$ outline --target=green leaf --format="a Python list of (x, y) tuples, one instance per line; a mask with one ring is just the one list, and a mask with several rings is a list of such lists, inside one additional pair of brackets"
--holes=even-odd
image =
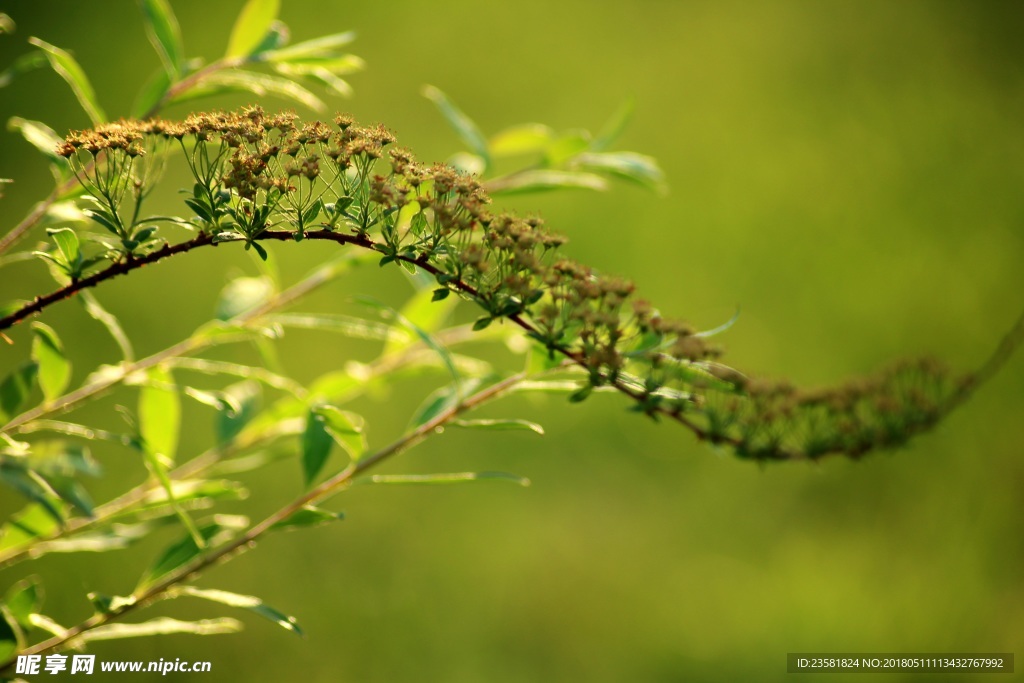
[(262, 54), (263, 60), (278, 62), (294, 61), (309, 58), (334, 56), (331, 51), (348, 44), (355, 40), (356, 34), (352, 31), (334, 34), (303, 42)]
[(174, 591), (174, 595), (185, 595), (199, 598), (233, 607), (246, 609), (259, 615), (300, 636), (305, 636), (295, 618), (284, 614), (266, 605), (257, 597), (238, 594), (216, 589), (202, 589), (190, 586), (181, 586)]
[(667, 186), (663, 172), (653, 157), (631, 152), (608, 152), (606, 153), (586, 153), (578, 155), (573, 161), (573, 165), (591, 171), (608, 173), (635, 182), (648, 188), (663, 193), (667, 191)]
[(473, 331), (481, 331), (485, 329), (490, 326), (493, 321), (493, 317), (489, 316), (485, 316), (478, 319), (473, 323), (472, 328)]
[(64, 353), (62, 345), (56, 333), (49, 327), (36, 321), (32, 326), (34, 333), (32, 348), (32, 357), (38, 366), (38, 382), (46, 401), (51, 401), (60, 396), (68, 384), (71, 374), (71, 366)]
[(461, 472), (459, 473), (452, 473), (401, 475), (374, 475), (362, 477), (353, 480), (353, 484), (426, 484), (430, 485), (443, 484), (456, 484), (484, 480), (496, 480), (509, 481), (524, 486), (530, 486), (530, 479), (509, 473), (501, 472)]
[[(154, 584), (161, 578), (184, 566), (199, 555), (202, 550), (191, 535), (188, 535), (167, 548), (141, 579), (137, 590), (144, 589)], [(248, 525), (248, 520), (242, 517), (223, 515), (217, 515), (212, 522), (203, 525), (198, 528), (199, 535), (203, 540), (205, 546), (214, 546), (224, 541), (234, 533)]]
[(145, 23), (146, 34), (159, 56), (167, 74), (172, 77), (176, 76), (181, 73), (184, 56), (184, 50), (179, 26), (175, 16), (169, 4), (164, 0), (139, 0)]
[(51, 236), (64, 260), (69, 266), (73, 267), (81, 262), (80, 242), (76, 233), (73, 229), (69, 228), (50, 229), (46, 232)]
[(0, 88), (6, 87), (18, 76), (43, 66), (47, 63), (47, 59), (43, 54), (34, 51), (22, 55), (15, 60), (12, 65), (0, 73)]
[(484, 159), (485, 167), (489, 167), (491, 162), (487, 141), (475, 123), (452, 102), (441, 90), (434, 86), (428, 85), (423, 88), (422, 93), (425, 97), (433, 102), (449, 125), (455, 132), (463, 143), (467, 145), (471, 151)]
[(365, 452), (367, 447), (365, 432), (365, 421), (360, 415), (339, 409), (333, 406), (321, 404), (312, 408), (324, 421), (324, 428), (337, 444), (345, 450), (353, 461), (357, 461)]
[(147, 375), (152, 384), (144, 384), (140, 390), (138, 410), (140, 425), (140, 434), (150, 451), (173, 461), (176, 454), (180, 428), (181, 407), (179, 395), (170, 372), (162, 368), (152, 368)]
[(502, 195), (519, 194), (560, 189), (587, 189), (601, 191), (608, 190), (608, 182), (601, 177), (592, 173), (576, 171), (568, 171), (545, 169), (534, 169), (515, 173), (494, 179), (486, 183), (485, 187), (491, 194)]
[(457, 420), (450, 423), (454, 426), (466, 428), (490, 430), (522, 430), (531, 431), (539, 435), (543, 435), (544, 431), (543, 427), (536, 423), (521, 419), (479, 419), (475, 420)]
[(49, 537), (60, 529), (60, 520), (55, 518), (46, 507), (38, 503), (31, 503), (20, 511), (9, 518), (0, 530), (0, 552), (5, 552), (13, 551), (35, 542), (39, 539)]
[(560, 135), (551, 142), (545, 150), (545, 161), (548, 166), (557, 167), (584, 151), (589, 150), (591, 143), (590, 132), (583, 129), (573, 129)]
[(62, 142), (62, 138), (55, 133), (50, 127), (40, 122), (27, 120), (19, 117), (12, 117), (8, 122), (8, 130), (20, 132), (25, 139), (52, 161), (61, 165), (66, 165), (66, 160), (57, 154), (57, 148)]
[(28, 401), (31, 392), (36, 383), (38, 368), (37, 363), (27, 363), (6, 377), (0, 385), (0, 424), (5, 424), (19, 414)]
[(275, 95), (292, 100), (317, 111), (326, 110), (326, 104), (306, 88), (290, 79), (284, 77), (235, 69), (231, 69), (212, 74), (204, 78), (199, 85), (176, 96), (173, 101), (177, 103), (199, 98), (233, 92), (249, 92), (261, 97)]
[(304, 482), (307, 487), (315, 480), (329, 456), (334, 440), (327, 430), (327, 423), (325, 417), (313, 408), (309, 409), (306, 420), (306, 427), (301, 440)]
[(98, 103), (93, 89), (80, 65), (69, 53), (38, 38), (32, 36), (28, 42), (44, 51), (46, 57), (54, 71), (64, 79), (72, 89), (76, 97), (94, 125), (106, 122), (106, 116)]
[(132, 115), (136, 118), (143, 118), (155, 114), (171, 86), (172, 80), (164, 68), (159, 68), (146, 80), (138, 92), (132, 107)]
[(267, 316), (262, 319), (267, 323), (282, 325), (286, 327), (327, 331), (340, 333), (353, 338), (373, 340), (406, 340), (407, 336), (397, 331), (391, 326), (379, 322), (356, 317), (339, 314), (301, 313), (297, 314), (280, 314)]
[(120, 349), (125, 361), (130, 362), (134, 359), (134, 353), (131, 343), (116, 317), (110, 313), (102, 306), (91, 292), (85, 291), (79, 293), (78, 297), (84, 306), (88, 314), (104, 326), (117, 344)]
[(461, 393), (455, 383), (437, 389), (428, 396), (414, 414), (410, 427), (414, 429), (421, 427), (448, 410), (455, 407), (460, 401), (462, 395), (468, 395), (475, 391), (483, 382), (478, 378), (471, 378), (462, 383)]
[(222, 291), (216, 309), (216, 317), (223, 322), (252, 311), (267, 303), (276, 291), (273, 281), (267, 275), (257, 277), (243, 277), (237, 278), (228, 283)]
[(555, 137), (554, 131), (546, 125), (535, 123), (531, 123), (509, 127), (498, 133), (490, 140), (489, 148), (494, 157), (505, 157), (538, 153), (546, 149)]
[(237, 18), (232, 31), (225, 56), (229, 58), (249, 57), (263, 41), (266, 35), (277, 18), (280, 6), (280, 0), (248, 0)]
[(607, 149), (619, 137), (631, 118), (635, 107), (635, 98), (631, 97), (625, 100), (613, 114), (606, 123), (590, 147), (594, 151), (602, 151)]
[(314, 506), (304, 506), (285, 519), (273, 525), (269, 530), (291, 530), (299, 528), (306, 528), (319, 526), (344, 519), (344, 513), (325, 510)]
[(87, 642), (183, 633), (199, 635), (210, 635), (241, 632), (243, 626), (239, 621), (229, 618), (209, 619), (191, 622), (178, 620), (167, 617), (160, 617), (145, 622), (137, 623), (115, 623), (96, 627), (77, 636), (79, 640)]
[(7, 462), (0, 461), (0, 481), (22, 494), (27, 499), (42, 506), (45, 511), (61, 527), (64, 523), (64, 517), (60, 508), (58, 495), (42, 477), (34, 471), (14, 466)]
[(237, 403), (240, 408), (232, 413), (223, 410), (217, 415), (216, 428), (218, 443), (223, 445), (231, 442), (259, 412), (262, 399), (261, 385), (257, 381), (248, 380), (228, 386), (225, 390)]
[(9, 613), (23, 628), (27, 630), (33, 627), (31, 616), (38, 614), (42, 604), (43, 594), (41, 583), (38, 577), (29, 577), (14, 584), (5, 594), (4, 601)]
[(116, 523), (107, 528), (95, 531), (77, 533), (73, 536), (38, 542), (33, 549), (33, 556), (52, 553), (103, 552), (124, 549), (146, 536), (153, 529), (154, 525), (150, 523), (142, 523), (129, 525)]

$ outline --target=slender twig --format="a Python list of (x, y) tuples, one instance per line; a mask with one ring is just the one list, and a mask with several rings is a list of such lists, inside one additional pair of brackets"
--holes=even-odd
[(226, 562), (254, 546), (257, 540), (279, 523), (287, 519), (306, 506), (316, 504), (347, 488), (356, 476), (417, 444), (455, 418), (507, 392), (526, 377), (524, 373), (519, 373), (481, 390), (380, 450), (349, 465), (341, 471), (278, 510), (234, 539), (197, 557), (192, 561), (169, 573), (150, 586), (134, 593), (130, 602), (115, 610), (97, 614), (69, 629), (63, 634), (38, 643), (18, 653), (9, 660), (0, 664), (0, 673), (9, 669), (16, 660), (17, 655), (34, 655), (61, 648), (91, 630), (122, 617), (157, 600), (175, 586), (193, 579), (210, 567)]
[[(92, 517), (74, 517), (67, 520), (64, 525), (50, 534), (34, 538), (30, 543), (0, 552), (0, 570), (26, 559), (34, 559), (37, 555), (35, 550), (40, 543), (61, 539), (102, 526), (113, 518), (131, 513), (133, 507), (146, 501), (151, 494), (160, 489), (160, 483), (149, 479), (127, 492), (96, 508)], [(168, 478), (173, 481), (194, 477), (203, 473), (226, 458), (279, 437), (270, 430), (257, 433), (227, 445), (212, 448), (187, 461), (168, 473)], [(410, 348), (399, 353), (389, 354), (369, 364), (367, 371), (369, 377), (380, 377), (396, 370), (422, 353), (426, 345), (418, 339)], [(462, 325), (441, 331), (434, 336), (444, 346), (464, 342), (473, 338), (479, 333), (473, 332), (470, 325)], [(33, 423), (26, 423), (17, 433), (23, 433), (26, 428), (32, 427)]]

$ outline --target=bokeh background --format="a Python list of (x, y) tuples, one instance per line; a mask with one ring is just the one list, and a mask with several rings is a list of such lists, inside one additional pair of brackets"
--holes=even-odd
[[(1012, 2), (728, 2), (521, 0), (515, 3), (286, 1), (282, 13), (295, 41), (353, 28), (369, 70), (353, 77), (354, 99), (329, 103), (367, 122), (384, 121), (424, 160), (441, 160), (459, 144), (418, 90), (427, 82), (441, 87), (489, 133), (522, 121), (596, 129), (626, 96), (636, 96), (636, 117), (617, 146), (657, 156), (672, 188), (665, 198), (625, 184), (604, 195), (582, 191), (517, 199), (512, 206), (542, 214), (571, 239), (570, 254), (603, 270), (630, 275), (662, 310), (711, 328), (742, 308), (740, 320), (723, 339), (736, 366), (816, 386), (868, 371), (899, 355), (933, 353), (966, 370), (982, 361), (1024, 305), (1024, 49), (1021, 6)], [(488, 414), (541, 420), (548, 436), (448, 432), (408, 454), (390, 471), (510, 470), (529, 477), (534, 485), (361, 489), (334, 502), (349, 515), (343, 524), (267, 539), (256, 551), (207, 575), (201, 585), (254, 594), (296, 616), (309, 634), (304, 642), (246, 613), (244, 634), (204, 638), (180, 636), (96, 644), (105, 659), (209, 659), (214, 666), (204, 681), (593, 681), (782, 680), (788, 651), (1018, 651), (1024, 639), (1024, 359), (1018, 358), (939, 428), (900, 451), (863, 460), (761, 467), (715, 452), (672, 425), (646, 422), (609, 394), (573, 407), (558, 398), (503, 402)], [(158, 65), (133, 2), (19, 2), (2, 6), (20, 25), (15, 35), (0, 37), (0, 66), (22, 53), (31, 34), (75, 52), (111, 115), (128, 112), (137, 87)], [(219, 249), (150, 268), (98, 291), (145, 354), (183, 337), (209, 317), (227, 277), (254, 270), (246, 257)], [(53, 558), (3, 571), (4, 586), (32, 571), (48, 582), (48, 612), (68, 623), (88, 614), (84, 592), (125, 593), (168, 536), (120, 554)], [(43, 120), (59, 131), (88, 125), (65, 85), (51, 72), (39, 71), (0, 91), (0, 115)], [(37, 152), (14, 133), (2, 134), (0, 176), (16, 179), (0, 205), (5, 230), (49, 190), (49, 175)], [(189, 55), (220, 55), (240, 2), (173, 1)], [(45, 314), (69, 345), (80, 379), (89, 367), (117, 359), (113, 344), (76, 303), (64, 303)], [(294, 333), (279, 346), (285, 369), (307, 380), (369, 350), (332, 336)], [(375, 445), (387, 442), (433, 385), (398, 385), (385, 400), (362, 405)], [(337, 283), (310, 301), (307, 308), (329, 310), (360, 291), (397, 304), (411, 291), (399, 275), (374, 271)], [(248, 480), (254, 496), (237, 511), (261, 511), (298, 493), (301, 477), (293, 460)], [(109, 475), (92, 489), (99, 500), (143, 476), (133, 454), (99, 449)], [(18, 264), (0, 271), (4, 300), (50, 287), (41, 266)], [(274, 250), (285, 280), (295, 278), (331, 253), (325, 244)], [(189, 406), (182, 453), (208, 444), (212, 417)], [(126, 390), (88, 408), (81, 419), (112, 425), (112, 405), (135, 401)], [(215, 605), (180, 602), (153, 611), (187, 617), (219, 615)], [(9, 369), (27, 354), (24, 329), (0, 350), (0, 365)], [(251, 101), (241, 96), (208, 103), (229, 107)], [(2, 492), (3, 510), (18, 507), (13, 495)]]

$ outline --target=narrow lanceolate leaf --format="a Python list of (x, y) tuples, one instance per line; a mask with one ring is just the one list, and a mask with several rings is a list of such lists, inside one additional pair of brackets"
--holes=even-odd
[(87, 642), (180, 633), (200, 635), (210, 635), (241, 632), (243, 626), (239, 621), (229, 618), (219, 618), (188, 622), (166, 617), (161, 617), (140, 623), (117, 623), (96, 627), (77, 636), (76, 640)]
[[(168, 547), (144, 575), (139, 584), (139, 589), (143, 589), (151, 585), (164, 576), (182, 567), (199, 555), (202, 550), (190, 534)], [(205, 546), (216, 545), (229, 537), (235, 532), (248, 525), (248, 520), (242, 517), (223, 515), (216, 515), (213, 522), (204, 524), (199, 527), (198, 532)]]
[(61, 138), (48, 126), (40, 122), (28, 120), (18, 117), (12, 117), (8, 122), (8, 130), (18, 131), (24, 138), (52, 161), (63, 165), (67, 162), (57, 154), (57, 148), (61, 143)]
[(484, 480), (499, 480), (513, 482), (525, 487), (530, 485), (529, 479), (509, 473), (501, 472), (462, 472), (460, 473), (420, 474), (412, 475), (376, 475), (361, 477), (354, 480), (352, 484), (426, 484), (430, 485), (445, 484), (456, 484)]
[(218, 441), (222, 445), (231, 442), (259, 412), (262, 400), (262, 392), (259, 382), (248, 380), (228, 386), (225, 390), (236, 401), (240, 408), (232, 413), (221, 411), (216, 419), (216, 429)]
[(42, 586), (38, 577), (31, 577), (17, 582), (6, 592), (3, 603), (7, 608), (8, 613), (13, 617), (18, 624), (27, 629), (32, 627), (32, 616), (38, 614), (42, 606), (43, 594)]
[(134, 361), (134, 352), (131, 343), (116, 317), (104, 308), (91, 292), (84, 291), (79, 293), (78, 297), (85, 307), (88, 314), (103, 325), (108, 331), (120, 349), (125, 361)]
[(284, 614), (264, 604), (262, 600), (254, 596), (243, 595), (221, 590), (209, 589), (202, 589), (190, 586), (182, 586), (174, 591), (174, 595), (186, 595), (230, 606), (249, 610), (300, 636), (305, 636), (295, 618)]
[(336, 521), (344, 519), (344, 513), (340, 512), (334, 512), (311, 506), (305, 506), (285, 519), (273, 525), (270, 530), (289, 530), (319, 526)]
[(0, 553), (4, 554), (15, 551), (40, 539), (48, 537), (57, 532), (60, 527), (60, 520), (56, 520), (43, 505), (33, 502), (14, 515), (0, 528)]
[[(323, 111), (327, 108), (323, 101), (306, 88), (288, 78), (273, 75), (233, 69), (216, 73), (204, 78), (196, 89), (174, 100), (178, 102), (196, 97), (225, 92), (249, 92), (261, 97), (269, 95), (279, 96), (294, 101), (317, 111)], [(205, 90), (209, 86), (209, 91)], [(254, 247), (258, 245), (254, 242)]]
[(586, 170), (607, 173), (635, 182), (648, 188), (663, 193), (667, 191), (667, 186), (663, 172), (653, 157), (632, 152), (605, 152), (601, 153), (586, 153), (578, 155), (572, 163)]
[(308, 412), (306, 420), (306, 427), (301, 439), (302, 459), (304, 482), (307, 487), (314, 481), (328, 459), (334, 440), (327, 430), (325, 417), (313, 407)]
[(230, 38), (225, 56), (231, 58), (235, 57), (240, 58), (248, 57), (260, 45), (276, 19), (279, 11), (280, 0), (248, 0), (235, 22)]
[(32, 326), (34, 333), (32, 348), (32, 357), (38, 366), (38, 382), (46, 401), (51, 401), (60, 396), (69, 382), (71, 371), (70, 363), (66, 357), (61, 343), (56, 333), (49, 327), (36, 321)]
[(635, 99), (631, 96), (621, 104), (617, 110), (613, 113), (591, 145), (591, 149), (595, 151), (602, 151), (608, 149), (621, 134), (632, 117), (633, 111), (635, 107)]
[(457, 420), (450, 423), (454, 426), (476, 429), (506, 431), (510, 430), (531, 431), (539, 435), (543, 435), (544, 431), (543, 427), (536, 423), (521, 419), (479, 419), (475, 420)]
[(83, 70), (76, 60), (67, 52), (38, 38), (32, 37), (28, 42), (43, 50), (52, 68), (69, 84), (81, 105), (94, 125), (106, 121), (106, 116), (99, 105), (94, 91)]
[(80, 249), (80, 243), (76, 232), (70, 228), (61, 228), (57, 229), (52, 229), (47, 231), (57, 247), (66, 264), (73, 266), (80, 263), (81, 254)]
[(280, 62), (298, 61), (304, 59), (334, 56), (333, 51), (350, 43), (355, 39), (356, 35), (354, 31), (348, 31), (294, 44), (284, 48), (276, 49), (261, 56), (267, 61)]
[(149, 450), (172, 461), (176, 454), (180, 428), (181, 405), (179, 395), (175, 388), (173, 377), (166, 369), (155, 368), (149, 371), (148, 377), (154, 383), (143, 385), (140, 390), (138, 413), (140, 422), (140, 434)]
[(277, 324), (289, 327), (336, 332), (350, 337), (362, 339), (377, 340), (406, 339), (406, 335), (396, 331), (390, 326), (380, 322), (365, 319), (341, 314), (298, 313), (294, 314), (282, 314), (267, 316), (263, 318), (268, 324)]
[(485, 186), (490, 193), (495, 195), (506, 194), (514, 194), (564, 189), (587, 189), (601, 191), (608, 190), (608, 182), (603, 178), (593, 173), (574, 171), (566, 171), (546, 169), (537, 169), (512, 174), (490, 180)]
[(172, 77), (179, 74), (184, 60), (184, 50), (179, 26), (175, 16), (170, 6), (166, 0), (139, 0), (140, 5), (144, 19), (147, 36), (157, 52), (166, 71)]
[(0, 88), (6, 87), (18, 76), (22, 74), (41, 67), (45, 65), (47, 61), (46, 57), (42, 54), (38, 52), (30, 52), (22, 55), (18, 58), (6, 69), (0, 73)]
[(324, 421), (324, 427), (333, 440), (346, 451), (352, 460), (357, 460), (365, 453), (367, 446), (365, 431), (365, 421), (360, 415), (328, 405), (318, 405), (313, 409)]
[(0, 482), (17, 491), (30, 501), (39, 504), (51, 518), (61, 527), (64, 523), (64, 518), (61, 508), (59, 496), (41, 476), (33, 471), (19, 467), (0, 461)]
[(220, 295), (216, 310), (216, 316), (218, 320), (226, 321), (253, 310), (265, 304), (273, 295), (276, 288), (271, 278), (264, 276), (259, 277), (242, 277), (234, 279), (225, 286)]
[(501, 131), (491, 138), (489, 145), (492, 154), (496, 157), (503, 157), (538, 153), (544, 150), (553, 141), (555, 134), (551, 128), (542, 124), (533, 123), (514, 126)]
[(0, 384), (0, 424), (5, 424), (19, 414), (28, 401), (33, 387), (35, 386), (38, 369), (37, 364), (33, 362), (24, 365), (7, 376)]
[(486, 139), (475, 123), (450, 100), (447, 95), (435, 86), (428, 85), (423, 88), (423, 95), (434, 103), (449, 125), (470, 150), (484, 159), (486, 167), (490, 165), (490, 154)]
[(161, 67), (156, 70), (144, 83), (137, 93), (132, 108), (132, 116), (136, 118), (144, 118), (153, 114), (159, 107), (171, 86), (172, 78), (168, 73), (165, 68)]
[(33, 549), (33, 556), (52, 553), (103, 552), (124, 549), (147, 535), (154, 525), (150, 523), (141, 523), (132, 525), (120, 524), (112, 524), (109, 528), (90, 532), (78, 533), (68, 537), (38, 542)]

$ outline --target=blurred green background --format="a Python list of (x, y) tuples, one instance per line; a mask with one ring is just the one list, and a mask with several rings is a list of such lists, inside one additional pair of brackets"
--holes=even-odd
[[(328, 102), (366, 122), (384, 121), (424, 161), (445, 159), (459, 144), (418, 89), (427, 82), (443, 89), (489, 133), (523, 121), (596, 129), (626, 96), (636, 96), (638, 112), (618, 147), (655, 155), (667, 171), (672, 193), (663, 198), (627, 185), (606, 194), (574, 192), (517, 199), (516, 209), (541, 212), (555, 229), (570, 235), (569, 254), (604, 271), (628, 274), (661, 309), (709, 329), (743, 308), (740, 320), (723, 339), (735, 366), (816, 386), (870, 370), (896, 356), (931, 352), (966, 370), (984, 359), (1024, 305), (1024, 49), (1021, 5), (1013, 2), (707, 2), (562, 0), (389, 2), (287, 1), (281, 13), (295, 41), (352, 28), (369, 70), (353, 77), (354, 100)], [(202, 681), (594, 681), (782, 680), (788, 651), (1011, 652), (1024, 641), (1023, 360), (1019, 358), (946, 422), (900, 452), (847, 461), (757, 467), (700, 445), (683, 430), (626, 413), (625, 401), (604, 394), (576, 407), (557, 399), (498, 403), (488, 415), (540, 419), (549, 435), (445, 433), (407, 455), (389, 471), (509, 470), (532, 478), (533, 487), (362, 488), (334, 502), (349, 515), (340, 525), (267, 539), (256, 551), (208, 574), (200, 585), (254, 594), (297, 617), (310, 636), (303, 642), (248, 614), (241, 636), (178, 636), (98, 644), (93, 651), (105, 659), (209, 659), (214, 669)], [(111, 115), (127, 113), (138, 85), (158, 66), (134, 2), (21, 2), (4, 3), (19, 32), (0, 38), (0, 67), (24, 51), (31, 34), (74, 51)], [(145, 354), (182, 338), (208, 317), (228, 276), (254, 270), (240, 250), (218, 249), (153, 267), (97, 291)], [(169, 536), (127, 552), (43, 560), (3, 571), (4, 586), (32, 571), (47, 580), (49, 613), (67, 623), (86, 616), (85, 591), (124, 593)], [(69, 91), (53, 72), (39, 71), (0, 91), (0, 116), (43, 120), (60, 132), (88, 124)], [(45, 162), (19, 135), (3, 134), (0, 177), (15, 178), (0, 206), (5, 230), (50, 190)], [(218, 57), (241, 2), (173, 1), (190, 56)], [(304, 380), (373, 351), (331, 336), (293, 333), (279, 346), (285, 369)], [(95, 364), (117, 360), (114, 345), (76, 303), (63, 303), (44, 315), (70, 346), (79, 379)], [(362, 405), (374, 445), (386, 443), (432, 386), (399, 385), (386, 400)], [(349, 294), (369, 293), (398, 305), (410, 290), (400, 276), (375, 270), (332, 285), (306, 307), (331, 311)], [(238, 511), (262, 511), (295, 495), (302, 484), (295, 461), (251, 478), (252, 497)], [(93, 488), (99, 500), (143, 476), (132, 453), (99, 450), (109, 476)], [(4, 300), (51, 287), (42, 266), (17, 264), (1, 272)], [(324, 243), (274, 249), (285, 279), (293, 279), (333, 252)], [(183, 454), (209, 444), (210, 413), (189, 407)], [(93, 424), (114, 424), (112, 405), (135, 401), (126, 390), (82, 411)], [(219, 615), (214, 605), (179, 602), (152, 611), (190, 617)], [(25, 329), (0, 354), (5, 370), (27, 356)], [(166, 183), (161, 207), (175, 207), (174, 188)], [(208, 102), (227, 107), (251, 101), (243, 97)], [(5, 490), (2, 508), (17, 507)]]

